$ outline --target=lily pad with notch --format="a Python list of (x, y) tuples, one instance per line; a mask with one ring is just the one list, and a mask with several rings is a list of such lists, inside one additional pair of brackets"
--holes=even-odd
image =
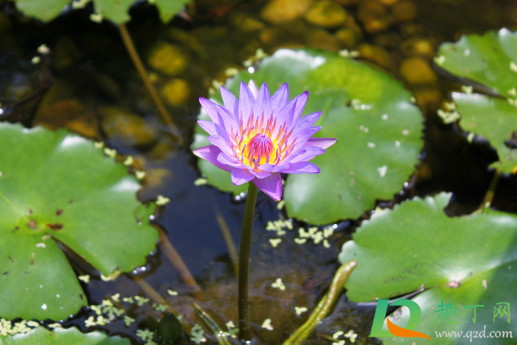
[[(26, 0), (15, 0), (17, 8), (26, 15), (46, 22), (55, 19), (63, 10), (69, 6), (73, 8), (74, 3), (80, 7), (89, 2), (82, 0), (46, 0), (42, 1)], [(130, 21), (129, 9), (137, 0), (93, 0), (96, 14), (102, 15), (102, 18), (107, 19), (117, 24), (122, 24)], [(161, 20), (165, 23), (169, 22), (173, 16), (179, 13), (190, 0), (155, 0), (153, 2), (159, 10)]]
[[(346, 284), (348, 298), (355, 302), (369, 302), (403, 295), (422, 288), (426, 290), (413, 299), (421, 308), (422, 318), (416, 330), (426, 333), (441, 344), (469, 344), (469, 338), (436, 338), (435, 331), (481, 331), (486, 324), (487, 336), (490, 331), (516, 331), (517, 327), (508, 322), (508, 317), (495, 317), (495, 311), (503, 302), (515, 305), (514, 287), (517, 283), (517, 276), (514, 271), (517, 267), (517, 216), (510, 214), (488, 210), (484, 212), (462, 217), (449, 217), (442, 211), (451, 195), (443, 193), (432, 197), (406, 201), (390, 210), (377, 210), (369, 220), (364, 222), (353, 236), (353, 240), (344, 244), (339, 260), (343, 263), (356, 258), (358, 265)], [(401, 308), (392, 315), (392, 321), (403, 327), (407, 324), (409, 316), (407, 308)], [(506, 344), (508, 339), (478, 339), (480, 344)], [(385, 344), (400, 344), (400, 339), (382, 338)], [(422, 342), (416, 338), (407, 338), (407, 343)], [(450, 314), (445, 315), (438, 313), (450, 307)], [(477, 306), (474, 324), (474, 309), (468, 306)]]
[[(309, 174), (289, 175), (285, 187), (284, 198), (288, 215), (315, 224), (323, 224), (346, 218), (357, 218), (365, 211), (373, 208), (377, 199), (391, 199), (403, 186), (414, 170), (423, 143), (422, 138), (423, 120), (419, 110), (411, 101), (411, 95), (392, 76), (363, 63), (333, 53), (306, 49), (296, 50), (281, 49), (271, 56), (264, 59), (252, 73), (247, 70), (240, 71), (235, 77), (227, 81), (226, 86), (233, 94), (238, 94), (239, 83), (253, 78), (259, 85), (266, 81), (273, 93), (283, 83), (288, 83), (291, 98), (309, 89), (310, 95), (303, 114), (324, 111), (316, 125), (323, 127), (315, 136), (337, 138), (338, 142), (328, 149), (326, 153), (311, 160), (322, 170), (320, 174), (313, 175)], [(198, 164), (209, 183), (224, 191), (230, 191), (236, 194), (245, 190), (245, 186), (233, 186), (229, 174), (201, 159)], [(206, 133), (197, 126), (193, 147), (209, 146)], [(211, 100), (219, 104), (223, 103), (218, 92)], [(204, 119), (208, 116), (202, 111), (199, 118)]]
[(25, 130), (22, 126), (0, 123), (0, 132), (0, 234), (0, 316), (9, 319), (63, 319), (77, 312), (81, 306), (87, 305), (87, 301), (74, 272), (60, 246), (64, 245), (88, 262), (106, 276), (133, 270), (137, 266), (145, 264), (146, 256), (155, 249), (158, 233), (148, 220), (135, 219), (134, 211), (141, 205), (134, 194), (141, 188), (137, 179), (128, 174), (126, 167), (103, 155), (102, 150), (95, 148), (93, 142), (61, 130), (53, 132), (40, 127)]
[(517, 131), (517, 33), (502, 28), (498, 33), (491, 31), (481, 36), (477, 35), (465, 35), (458, 42), (442, 44), (439, 50), (439, 56), (436, 60), (437, 64), (448, 72), (486, 86), (490, 91), (491, 96), (479, 94), (459, 93), (453, 93), (452, 97), (461, 116), (460, 125), (465, 130), (485, 137), (497, 151), (499, 156), (499, 161), (493, 163), (490, 167), (499, 168), (502, 172), (511, 173), (517, 166), (517, 143), (515, 139)]
[(77, 345), (130, 345), (130, 341), (119, 336), (108, 337), (106, 334), (98, 331), (87, 333), (82, 333), (75, 328), (64, 329), (62, 328), (57, 328), (53, 331), (49, 331), (42, 327), (38, 327), (26, 333), (9, 336), (0, 336), (0, 345), (16, 345), (20, 344), (27, 345), (68, 345), (72, 344)]

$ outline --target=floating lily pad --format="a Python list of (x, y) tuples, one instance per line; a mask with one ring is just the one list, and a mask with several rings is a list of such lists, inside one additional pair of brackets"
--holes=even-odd
[[(33, 17), (46, 22), (52, 20), (58, 16), (72, 1), (68, 0), (15, 0), (18, 9), (26, 15)], [(130, 21), (129, 10), (135, 0), (93, 0), (96, 14), (101, 14), (104, 19), (107, 19), (117, 24), (121, 24)], [(180, 12), (183, 8), (191, 0), (155, 0), (154, 3), (160, 12), (160, 17), (165, 24), (175, 15)]]
[(109, 20), (117, 24), (122, 24), (130, 21), (129, 9), (134, 2), (134, 0), (119, 0), (115, 1), (111, 0), (93, 0), (94, 5), (95, 13), (102, 15), (103, 19)]
[(52, 132), (42, 128), (24, 129), (18, 125), (0, 123), (0, 132), (0, 247), (0, 316), (9, 319), (63, 319), (78, 311), (87, 301), (74, 272), (60, 247), (62, 243), (107, 276), (119, 271), (129, 271), (145, 263), (146, 256), (155, 249), (158, 233), (147, 221), (136, 221), (134, 213), (140, 204), (135, 193), (141, 188), (136, 178), (128, 174), (126, 167), (103, 155), (102, 150), (94, 148), (94, 143), (78, 136), (69, 134), (64, 130)]
[(486, 86), (507, 99), (498, 98), (474, 94), (453, 93), (453, 98), (457, 105), (458, 112), (462, 115), (460, 125), (464, 129), (487, 138), (498, 153), (499, 161), (492, 164), (492, 167), (501, 169), (501, 171), (509, 173), (517, 166), (517, 140), (512, 147), (512, 132), (517, 139), (517, 34), (511, 32), (506, 29), (501, 29), (498, 33), (488, 32), (482, 36), (474, 35), (463, 36), (457, 43), (451, 43), (443, 44), (440, 48), (440, 57), (436, 60), (439, 65), (450, 73), (473, 80)]
[[(344, 244), (339, 260), (343, 263), (356, 258), (358, 265), (345, 286), (348, 290), (347, 295), (352, 301), (372, 301), (403, 295), (423, 287), (425, 291), (414, 299), (422, 309), (422, 319), (416, 330), (426, 333), (436, 340), (434, 331), (481, 331), (487, 324), (487, 336), (489, 331), (516, 330), (516, 326), (508, 323), (507, 318), (494, 318), (494, 309), (500, 302), (517, 303), (514, 293), (517, 277), (514, 271), (517, 267), (517, 216), (500, 212), (490, 211), (473, 215), (453, 218), (446, 216), (443, 210), (449, 199), (449, 194), (440, 194), (436, 196), (403, 202), (392, 210), (376, 211), (369, 221), (365, 221), (354, 235), (353, 240)], [(442, 302), (456, 307), (457, 316), (441, 320), (437, 311)], [(439, 344), (467, 344), (469, 339), (441, 339)], [(481, 344), (502, 344), (508, 339), (479, 339)], [(473, 323), (473, 308), (464, 308), (471, 305), (485, 305), (476, 310), (476, 324)], [(395, 323), (404, 326), (407, 322), (407, 311), (402, 310), (403, 319)], [(408, 343), (423, 341), (416, 339), (407, 339)], [(387, 343), (396, 342), (382, 339)], [(446, 321), (458, 322), (453, 324)]]
[(131, 344), (129, 340), (117, 336), (109, 337), (105, 334), (97, 331), (84, 334), (75, 328), (66, 329), (58, 328), (51, 332), (42, 327), (39, 327), (27, 333), (23, 334), (19, 334), (12, 336), (0, 336), (0, 345), (55, 345), (129, 345)]
[(23, 12), (25, 15), (33, 17), (43, 21), (49, 21), (53, 19), (59, 15), (65, 6), (72, 2), (69, 0), (49, 0), (45, 1), (33, 0), (15, 0), (16, 5), (19, 11)]
[(517, 166), (517, 108), (513, 105), (504, 100), (479, 94), (475, 94), (453, 93), (452, 96), (456, 104), (458, 111), (462, 114), (460, 124), (463, 129), (482, 136), (489, 140), (491, 145), (498, 151), (499, 161), (493, 162), (491, 166), (507, 173), (511, 173)]
[[(291, 98), (309, 89), (310, 94), (304, 114), (323, 110), (323, 114), (316, 124), (323, 127), (315, 136), (337, 138), (338, 142), (327, 150), (325, 154), (311, 160), (321, 169), (321, 173), (314, 175), (308, 174), (290, 175), (285, 186), (284, 198), (286, 202), (286, 209), (289, 215), (316, 224), (327, 223), (345, 218), (355, 218), (374, 206), (376, 199), (391, 199), (402, 187), (414, 170), (422, 143), (422, 117), (417, 107), (410, 102), (411, 95), (391, 76), (370, 66), (333, 53), (309, 50), (292, 50), (282, 49), (262, 61), (257, 70), (252, 73), (243, 70), (227, 82), (226, 87), (236, 95), (241, 80), (248, 81), (251, 77), (259, 84), (266, 81), (273, 93), (283, 83), (288, 83)], [(231, 183), (229, 174), (200, 159), (199, 166), (209, 182), (222, 190), (237, 193), (243, 190), (242, 186), (234, 187)], [(198, 126), (193, 147), (209, 145), (204, 131)], [(212, 100), (222, 105), (221, 96), (217, 93)], [(208, 115), (202, 113), (199, 118), (204, 118)]]
[(513, 33), (506, 29), (501, 29), (498, 33), (490, 31), (481, 36), (477, 35), (464, 35), (457, 43), (445, 43), (440, 46), (438, 56), (435, 61), (440, 67), (457, 76), (470, 79), (479, 83), (487, 86), (499, 94), (505, 97), (517, 97), (511, 90), (517, 87), (517, 65), (513, 67), (517, 62), (517, 34)]
[(167, 23), (177, 14), (182, 11), (185, 6), (191, 1), (189, 0), (155, 0), (154, 3), (157, 7), (160, 13), (160, 17), (163, 23)]

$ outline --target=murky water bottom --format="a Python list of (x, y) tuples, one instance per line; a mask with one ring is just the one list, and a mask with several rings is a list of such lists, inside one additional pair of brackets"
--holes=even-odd
[[(193, 184), (199, 177), (195, 159), (187, 146), (178, 147), (159, 120), (114, 28), (109, 23), (97, 24), (89, 21), (87, 11), (68, 14), (47, 25), (22, 20), (12, 11), (12, 4), (0, 2), (3, 9), (0, 16), (0, 57), (3, 62), (0, 71), (0, 100), (9, 119), (56, 128), (64, 126), (96, 140), (102, 140), (122, 154), (131, 154), (148, 173), (139, 196), (142, 201), (155, 200), (159, 194), (172, 200), (161, 209), (156, 224), (161, 226), (204, 292), (197, 303), (222, 326), (229, 321), (237, 322), (235, 275), (217, 218), (224, 220), (235, 242), (239, 240), (244, 203), (209, 186)], [(365, 61), (372, 61), (402, 79), (398, 66), (406, 56), (410, 40), (429, 39), (433, 51), (441, 42), (457, 39), (461, 33), (481, 32), (506, 26), (517, 28), (510, 9), (516, 8), (516, 1), (419, 0), (414, 2), (416, 11), (412, 18), (389, 25), (386, 29), (374, 33), (364, 13), (371, 10), (366, 1), (342, 1), (360, 29), (353, 42), (336, 39), (337, 31), (317, 28), (301, 21), (286, 25), (269, 25), (255, 14), (265, 5), (262, 1), (244, 3), (199, 1), (191, 22), (178, 18), (168, 25), (161, 25), (152, 6), (140, 5), (133, 9), (129, 29), (142, 56), (148, 63), (153, 50), (164, 42), (173, 46), (184, 61), (183, 70), (170, 76), (155, 70), (150, 75), (159, 90), (173, 81), (172, 91), (165, 98), (187, 144), (191, 142), (196, 116), (199, 110), (198, 97), (207, 95), (213, 79), (225, 80), (224, 71), (230, 67), (239, 67), (260, 47), (270, 54), (280, 47), (314, 46), (330, 50), (359, 49)], [(276, 233), (266, 230), (267, 222), (286, 218), (285, 213), (269, 197), (259, 194), (252, 247), (251, 278), (252, 331), (261, 344), (279, 344), (301, 325), (328, 287), (339, 264), (336, 259), (342, 244), (350, 238), (359, 221), (343, 221), (330, 239), (331, 248), (311, 244), (298, 245), (294, 241), (298, 228), (308, 226), (294, 221), (294, 230), (287, 232), (279, 246), (274, 249), (269, 241)], [(436, 84), (406, 84), (415, 94), (426, 120), (425, 146), (416, 175), (408, 178), (408, 185), (391, 203), (415, 196), (444, 190), (455, 192), (455, 201), (449, 207), (450, 214), (461, 214), (471, 211), (482, 200), (492, 174), (486, 167), (497, 157), (485, 142), (467, 146), (466, 138), (456, 126), (443, 126), (435, 113), (441, 100), (459, 84), (440, 77)], [(146, 266), (133, 275), (123, 275), (112, 283), (95, 278), (84, 286), (91, 304), (100, 304), (104, 298), (119, 292), (122, 296), (149, 295), (136, 280), (143, 280), (192, 323), (201, 323), (191, 306), (190, 288), (184, 283), (163, 249), (159, 247)], [(319, 325), (307, 344), (329, 344), (333, 332), (355, 330), (358, 344), (379, 344), (379, 340), (368, 337), (375, 306), (358, 307), (342, 296), (333, 313)], [(128, 329), (121, 320), (100, 328), (110, 333), (128, 335), (135, 344), (141, 343), (135, 329), (154, 328), (162, 314), (145, 304), (129, 308), (126, 313), (137, 320)], [(503, 177), (493, 204), (501, 209), (517, 213), (515, 178)], [(42, 42), (52, 48), (52, 54), (36, 66), (30, 62)], [(64, 325), (76, 324), (85, 331), (84, 320), (94, 312), (85, 310)], [(95, 275), (87, 266), (77, 264), (78, 273)], [(286, 288), (282, 291), (272, 286), (280, 277)], [(307, 307), (308, 311), (296, 317), (295, 307)], [(273, 330), (262, 328), (263, 322), (269, 317)], [(169, 288), (179, 293), (174, 296), (168, 294)]]

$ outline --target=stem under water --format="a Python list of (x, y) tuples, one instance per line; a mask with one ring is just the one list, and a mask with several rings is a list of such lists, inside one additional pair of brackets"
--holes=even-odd
[(160, 243), (165, 254), (171, 263), (179, 272), (181, 277), (186, 284), (192, 289), (191, 293), (194, 297), (199, 299), (202, 295), (202, 291), (179, 254), (174, 247), (163, 230), (160, 227), (159, 231), (160, 237)]
[(346, 282), (357, 264), (355, 260), (352, 260), (342, 265), (337, 271), (334, 277), (328, 292), (325, 295), (320, 301), (306, 322), (291, 335), (282, 345), (300, 345), (305, 341), (316, 327), (327, 315), (336, 303), (338, 300)]
[(254, 217), (254, 213), (258, 189), (251, 180), (249, 183), (247, 198), (245, 208), (240, 245), (239, 262), (238, 287), (238, 305), (239, 327), (239, 337), (241, 341), (247, 342), (251, 341), (251, 335), (249, 309), (249, 298), (248, 294), (249, 274), (249, 270), (251, 246), (251, 239)]
[(157, 93), (148, 77), (147, 72), (137, 52), (130, 35), (125, 24), (119, 24), (118, 29), (128, 53), (132, 60), (150, 96), (157, 107), (160, 114), (162, 118), (169, 128), (171, 132), (177, 139), (181, 144), (181, 136), (179, 130), (172, 120), (166, 108)]
[(497, 187), (501, 174), (500, 170), (496, 169), (493, 176), (488, 189), (486, 193), (483, 201), (476, 212), (483, 212), (485, 209), (490, 208), (492, 202), (495, 194), (495, 191)]
[(211, 318), (209, 314), (204, 311), (201, 307), (194, 302), (192, 304), (199, 318), (201, 318), (205, 324), (210, 330), (217, 339), (219, 345), (231, 345), (231, 344), (228, 338), (228, 334), (224, 332), (220, 326)]
[[(167, 305), (167, 310), (173, 313), (176, 317), (180, 315), (161, 295), (150, 285), (143, 279), (130, 279), (134, 282), (143, 290), (145, 294), (151, 298), (154, 302), (158, 304)], [(190, 337), (191, 331), (191, 327), (186, 323), (182, 323), (182, 327), (185, 333)]]
[(210, 190), (209, 192), (209, 196), (216, 218), (218, 224), (220, 228), (227, 247), (234, 271), (237, 276), (238, 273), (238, 252), (235, 245), (234, 241), (233, 241), (229, 227), (216, 202)]

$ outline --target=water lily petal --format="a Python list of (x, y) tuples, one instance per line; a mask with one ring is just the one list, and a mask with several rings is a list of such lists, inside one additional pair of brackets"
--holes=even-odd
[(282, 181), (280, 173), (273, 173), (268, 177), (261, 179), (256, 178), (252, 180), (255, 185), (265, 193), (276, 201), (280, 200), (282, 196)]
[(258, 92), (258, 95), (253, 107), (252, 113), (257, 117), (265, 116), (268, 120), (271, 113), (271, 97), (269, 89), (266, 83), (263, 84)]
[(285, 106), (289, 101), (289, 90), (287, 82), (278, 89), (272, 97), (272, 107), (273, 111), (277, 111)]
[(266, 171), (260, 170), (250, 169), (250, 172), (256, 177), (260, 179), (266, 178), (267, 177), (271, 175), (271, 173)]
[(217, 110), (217, 104), (203, 97), (200, 97), (199, 100), (200, 103), (203, 108), (207, 113), (212, 121), (218, 124), (220, 124)]
[(207, 138), (208, 141), (212, 144), (216, 146), (222, 151), (228, 154), (232, 154), (232, 150), (230, 146), (229, 139), (227, 138), (223, 138), (222, 136), (218, 135), (212, 135)]
[(307, 161), (313, 158), (318, 155), (320, 155), (326, 152), (325, 149), (319, 148), (321, 147), (312, 146), (308, 146), (301, 149), (300, 149), (298, 153), (291, 154), (290, 157), (287, 158), (289, 162), (294, 163), (305, 161)]
[(283, 170), (282, 173), (297, 174), (302, 173), (306, 173), (315, 174), (320, 173), (320, 169), (317, 166), (310, 162), (299, 162), (295, 163), (292, 163), (290, 167), (290, 168)]
[(198, 120), (197, 123), (210, 135), (217, 135), (217, 131), (215, 127), (217, 124), (211, 121), (203, 120)]
[(290, 142), (295, 139), (296, 139), (296, 143), (294, 144), (292, 152), (294, 153), (298, 151), (300, 149), (305, 146), (306, 142), (316, 133), (323, 127), (320, 126), (314, 126), (302, 130), (298, 132), (296, 136), (291, 136)]
[(306, 91), (296, 97), (296, 107), (292, 118), (289, 123), (290, 124), (297, 121), (300, 117), (306, 104), (308, 99), (309, 93), (310, 92)]
[(222, 152), (218, 155), (217, 160), (222, 164), (223, 164), (231, 166), (235, 168), (243, 168), (242, 164), (234, 157), (225, 153), (226, 152)]
[(239, 119), (242, 123), (246, 124), (248, 120), (251, 115), (252, 107), (254, 103), (255, 99), (251, 91), (247, 85), (242, 81), (240, 87), (240, 92), (238, 105), (238, 109)]
[[(236, 108), (238, 101), (238, 99), (228, 90), (225, 87), (221, 86), (220, 88), (222, 99), (223, 99), (224, 107), (229, 110), (230, 113), (235, 115), (236, 113)], [(238, 118), (235, 119), (238, 120)]]
[(228, 133), (232, 133), (233, 131), (237, 131), (239, 128), (238, 122), (230, 111), (224, 107), (217, 105), (217, 108), (219, 121), (224, 128)]
[(208, 161), (219, 168), (224, 170), (230, 172), (234, 169), (234, 167), (224, 164), (220, 163), (217, 159), (218, 156), (221, 152), (221, 150), (217, 147), (213, 145), (203, 147), (193, 150), (193, 153), (197, 156)]
[(270, 163), (263, 164), (258, 168), (262, 170), (271, 173), (276, 172), (280, 172), (285, 169), (288, 169), (291, 165), (291, 163), (287, 162), (286, 163), (282, 163), (278, 165), (268, 164)]
[(307, 142), (308, 145), (322, 147), (320, 148), (326, 149), (331, 146), (337, 142), (337, 139), (331, 138), (323, 138), (313, 137), (315, 138), (310, 138)]
[[(296, 101), (297, 100), (293, 99), (278, 112), (277, 113), (276, 111), (274, 116), (277, 122), (277, 124), (271, 138), (275, 138), (284, 124), (287, 125), (288, 119), (293, 117), (296, 105)], [(284, 128), (285, 130), (285, 125)]]
[(294, 113), (296, 108), (296, 103), (298, 99), (299, 95), (298, 97), (293, 98), (287, 105), (283, 107), (277, 115), (279, 117), (279, 121), (281, 121), (281, 123), (286, 123), (287, 126), (290, 126), (294, 117)]
[(238, 169), (238, 168), (231, 171), (231, 175), (232, 183), (235, 185), (240, 185), (245, 183), (248, 182), (254, 178), (256, 177), (246, 169)]
[(218, 135), (222, 136), (225, 140), (230, 140), (230, 139), (226, 130), (220, 125), (214, 122), (210, 121), (202, 120), (197, 120), (198, 123), (208, 134), (213, 135)]
[(322, 113), (321, 111), (313, 113), (312, 113), (299, 118), (295, 125), (294, 135), (298, 131), (309, 127), (313, 125), (320, 117)]

